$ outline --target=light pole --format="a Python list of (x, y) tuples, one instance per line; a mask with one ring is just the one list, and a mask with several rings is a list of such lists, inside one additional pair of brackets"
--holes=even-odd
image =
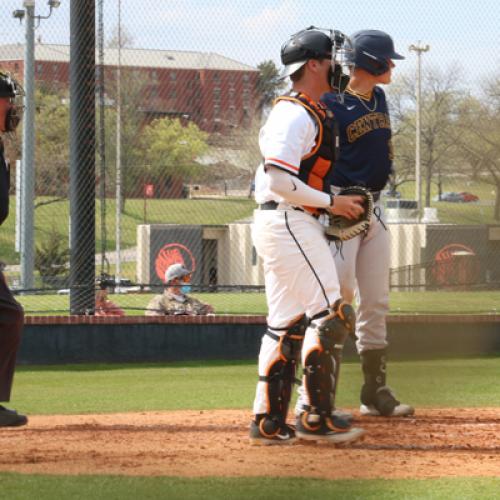
[(415, 167), (415, 180), (416, 190), (417, 212), (420, 221), (421, 207), (422, 202), (421, 199), (421, 167), (420, 144), (421, 122), (421, 65), (421, 56), (423, 52), (429, 51), (430, 47), (429, 45), (421, 46), (419, 41), (417, 45), (410, 45), (409, 50), (417, 53), (417, 72), (416, 105), (416, 144)]
[(122, 199), (122, 164), (121, 159), (122, 149), (121, 138), (122, 140), (121, 117), (121, 46), (122, 42), (121, 21), (121, 0), (118, 0), (118, 40), (117, 55), (118, 55), (116, 76), (117, 82), (116, 90), (117, 94), (116, 99), (116, 203), (116, 210), (115, 214), (116, 218), (116, 257), (115, 280), (116, 286), (115, 291), (120, 293), (121, 275), (121, 221)]
[[(13, 16), (21, 21), (25, 18), (25, 43), (24, 66), (24, 88), (25, 92), (24, 103), (25, 108), (23, 124), (20, 203), (21, 220), (17, 222), (20, 233), (20, 289), (29, 289), (34, 287), (34, 210), (35, 188), (34, 155), (35, 129), (35, 98), (34, 77), (35, 53), (34, 33), (42, 19), (47, 19), (51, 16), (53, 9), (59, 7), (60, 3), (58, 0), (48, 0), (50, 10), (47, 16), (35, 16), (35, 0), (24, 0), (23, 5), (24, 9), (14, 10)], [(35, 20), (39, 21), (35, 27)]]

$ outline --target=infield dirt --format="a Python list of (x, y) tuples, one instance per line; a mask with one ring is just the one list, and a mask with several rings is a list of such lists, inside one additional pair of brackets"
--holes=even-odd
[(0, 429), (0, 470), (44, 474), (118, 474), (198, 477), (207, 476), (285, 476), (333, 479), (364, 478), (422, 478), (460, 476), (498, 476), (500, 472), (500, 408), (468, 409), (422, 409), (412, 418), (361, 418), (355, 411), (356, 425), (367, 430), (364, 440), (342, 447), (298, 442), (287, 446), (257, 447), (248, 445), (248, 426), (251, 416), (249, 411), (237, 410), (154, 412), (120, 414), (31, 416), (27, 427)]

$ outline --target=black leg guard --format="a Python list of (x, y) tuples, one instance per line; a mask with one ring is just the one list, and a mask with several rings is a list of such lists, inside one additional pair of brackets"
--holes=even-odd
[(343, 340), (333, 348), (333, 354), (335, 362), (334, 383), (334, 387), (333, 391), (334, 395), (334, 400), (336, 395), (340, 372), (340, 368), (342, 361), (343, 348), (347, 337), (350, 336), (355, 338), (355, 325), (356, 317), (355, 312), (351, 305), (338, 301), (337, 301), (334, 307), (338, 314), (337, 318), (340, 320), (340, 324), (336, 324), (336, 328), (339, 333), (337, 335)]
[(365, 405), (375, 406), (382, 416), (387, 416), (391, 415), (400, 402), (396, 400), (390, 389), (386, 385), (386, 349), (370, 350), (361, 353), (362, 367), (365, 381), (361, 391), (361, 402)]
[(305, 362), (304, 368), (305, 380), (305, 388), (309, 397), (310, 405), (310, 412), (322, 415), (330, 415), (334, 407), (333, 402), (334, 381), (333, 376), (335, 369), (335, 362), (332, 353), (317, 349), (308, 353)]
[(335, 408), (335, 398), (340, 369), (343, 348), (345, 340), (355, 330), (355, 312), (350, 305), (338, 301), (334, 306), (334, 310), (317, 329), (321, 346), (320, 350), (311, 351), (306, 358), (304, 369), (306, 384), (306, 388), (310, 401), (311, 411), (329, 417)]
[(286, 329), (286, 333), (280, 337), (269, 331), (265, 333), (279, 343), (280, 358), (269, 368), (268, 375), (259, 377), (260, 381), (267, 382), (269, 408), (268, 419), (280, 424), (285, 422), (287, 416), (292, 393), (292, 388), (295, 381), (296, 368), (300, 360), (301, 350), (306, 329), (309, 324), (309, 320), (306, 316), (302, 316), (298, 321)]

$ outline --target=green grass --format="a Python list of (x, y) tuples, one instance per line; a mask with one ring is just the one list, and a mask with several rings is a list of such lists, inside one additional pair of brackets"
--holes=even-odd
[[(454, 292), (391, 292), (390, 297), (391, 314), (419, 314), (433, 313), (458, 314), (498, 313), (500, 309), (500, 291)], [(217, 314), (241, 314), (264, 315), (268, 313), (264, 293), (204, 293), (192, 295), (203, 301), (212, 304)], [(69, 307), (69, 295), (25, 295), (17, 297), (25, 308), (28, 314), (56, 314), (67, 314)], [(127, 315), (142, 315), (149, 301), (155, 294), (116, 294), (110, 296), (111, 300), (126, 309)]]
[(6, 498), (13, 500), (35, 499), (40, 500), (69, 499), (73, 500), (92, 499), (120, 500), (124, 498), (184, 500), (237, 499), (259, 500), (324, 499), (385, 499), (389, 500), (434, 499), (453, 500), (468, 499), (487, 499), (499, 498), (494, 492), (500, 489), (500, 478), (469, 478), (406, 480), (344, 480), (332, 481), (315, 479), (258, 477), (254, 478), (182, 478), (160, 477), (106, 476), (50, 476), (3, 473), (0, 476), (1, 488)]
[[(194, 224), (207, 224), (214, 225), (225, 224), (251, 216), (255, 204), (253, 200), (246, 198), (227, 198), (225, 199), (208, 199), (148, 200), (147, 211), (147, 223)], [(55, 230), (67, 239), (69, 232), (69, 204), (67, 200), (37, 207), (35, 213), (35, 240), (40, 243), (50, 231)], [(121, 248), (136, 247), (136, 226), (144, 223), (144, 201), (139, 199), (126, 200), (125, 211), (122, 216), (121, 227)], [(14, 251), (15, 231), (15, 217), (11, 215), (3, 225), (0, 234), (0, 254), (6, 263), (15, 263), (19, 262), (19, 255)], [(114, 250), (115, 246), (116, 223), (115, 204), (114, 200), (108, 200), (106, 206), (107, 250)], [(96, 199), (96, 251), (100, 251), (101, 243), (101, 229), (100, 202)], [(39, 197), (36, 201), (48, 201), (49, 197)], [(15, 207), (15, 197), (11, 196), (11, 207)]]
[[(82, 365), (31, 367), (19, 367), (16, 376), (12, 405), (30, 414), (68, 414), (191, 409), (250, 408), (253, 399), (257, 377), (256, 360), (251, 362), (219, 361), (121, 365)], [(500, 407), (500, 386), (497, 381), (500, 370), (500, 357), (489, 358), (455, 359), (423, 361), (391, 362), (388, 367), (388, 381), (400, 396), (418, 407)], [(358, 403), (362, 376), (359, 362), (343, 363), (337, 402), (340, 407), (355, 407)]]
[(462, 292), (447, 291), (405, 292), (390, 292), (390, 306), (392, 314), (411, 313), (434, 313), (457, 314), (496, 313), (500, 312), (500, 290), (494, 291), (484, 291)]

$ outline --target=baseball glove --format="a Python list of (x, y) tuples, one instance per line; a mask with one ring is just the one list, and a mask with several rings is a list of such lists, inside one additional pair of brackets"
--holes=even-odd
[(373, 211), (373, 196), (369, 190), (361, 186), (350, 186), (340, 190), (336, 195), (357, 195), (363, 197), (363, 202), (364, 212), (358, 219), (348, 219), (342, 216), (329, 213), (328, 218), (329, 223), (325, 228), (325, 233), (328, 240), (335, 241), (346, 241), (368, 231)]

